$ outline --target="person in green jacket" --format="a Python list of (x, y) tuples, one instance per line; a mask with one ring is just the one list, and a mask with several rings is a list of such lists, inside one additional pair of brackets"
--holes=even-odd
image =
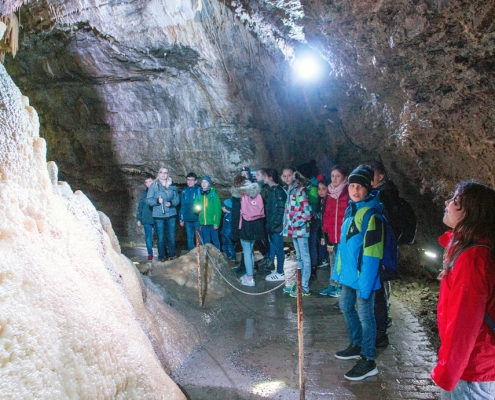
[(220, 250), (220, 245), (218, 231), (221, 222), (222, 206), (220, 198), (212, 184), (211, 179), (207, 174), (201, 178), (201, 188), (200, 195), (196, 197), (193, 207), (194, 212), (199, 215), (199, 221), (200, 225), (199, 229), (201, 244), (211, 243)]

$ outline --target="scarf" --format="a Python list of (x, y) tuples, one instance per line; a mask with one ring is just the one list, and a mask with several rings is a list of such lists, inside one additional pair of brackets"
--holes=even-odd
[(336, 187), (335, 187), (330, 183), (328, 186), (328, 196), (329, 196), (337, 200), (340, 196), (342, 192), (347, 185), (347, 177), (341, 184)]

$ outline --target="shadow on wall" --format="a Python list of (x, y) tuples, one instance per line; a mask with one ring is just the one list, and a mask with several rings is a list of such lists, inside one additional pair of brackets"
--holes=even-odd
[(38, 111), (40, 122), (40, 134), (47, 142), (47, 159), (55, 161), (59, 167), (59, 180), (70, 182), (73, 190), (82, 190), (97, 208), (109, 216), (112, 221), (115, 232), (120, 238), (126, 233), (125, 221), (128, 215), (135, 211), (130, 209), (129, 185), (119, 167), (112, 143), (112, 129), (107, 122), (107, 108), (98, 91), (98, 86), (101, 82), (87, 74), (75, 55), (70, 52), (71, 38), (64, 34), (53, 31), (41, 41), (38, 37), (24, 43), (16, 58), (6, 57), (5, 66), (9, 74), (24, 94), (29, 97), (31, 105)]

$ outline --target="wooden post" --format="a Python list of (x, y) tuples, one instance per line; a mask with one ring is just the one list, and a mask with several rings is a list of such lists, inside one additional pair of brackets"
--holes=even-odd
[(202, 280), (201, 267), (200, 250), (200, 243), (199, 232), (197, 229), (195, 233), (196, 238), (197, 258), (197, 269), (198, 281), (198, 285), (199, 305), (201, 309), (203, 305)]
[(305, 400), (305, 394), (304, 361), (304, 346), (303, 323), (302, 294), (301, 281), (301, 270), (299, 267), (297, 270), (297, 279), (296, 283), (297, 291), (297, 303), (298, 325), (298, 337), (299, 351), (298, 355), (299, 363), (299, 380), (300, 396), (300, 400)]

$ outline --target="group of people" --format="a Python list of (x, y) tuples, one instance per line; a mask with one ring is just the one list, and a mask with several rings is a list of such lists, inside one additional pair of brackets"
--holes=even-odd
[[(302, 295), (309, 296), (310, 278), (316, 264), (329, 256), (330, 280), (328, 287), (320, 291), (319, 295), (339, 297), (339, 305), (348, 329), (349, 347), (334, 354), (337, 359), (357, 359), (357, 364), (344, 375), (348, 380), (360, 380), (378, 373), (375, 361), (376, 346), (388, 345), (387, 331), (389, 283), (380, 278), (379, 267), (383, 258), (386, 226), (396, 230), (401, 217), (390, 212), (399, 192), (387, 177), (381, 162), (370, 165), (360, 165), (349, 174), (342, 166), (336, 165), (330, 170), (330, 183), (321, 174), (307, 179), (293, 168), (283, 168), (281, 179), (274, 168), (261, 168), (257, 172), (255, 181), (247, 169), (234, 178), (230, 197), (222, 203), (208, 176), (202, 177), (198, 188), (195, 174), (188, 174), (186, 187), (179, 196), (164, 167), (160, 171), (157, 180), (146, 180), (147, 191), (140, 203), (140, 210), (151, 207), (154, 226), (157, 232), (159, 246), (164, 243), (163, 230), (167, 229), (167, 245), (169, 258), (175, 258), (175, 250), (170, 235), (175, 226), (174, 208), (180, 203), (179, 222), (186, 227), (189, 249), (194, 246), (193, 235), (198, 229), (203, 243), (211, 242), (220, 249), (218, 233), (224, 211), (222, 246), (228, 257), (235, 263), (234, 243), (240, 240), (245, 270), (240, 282), (247, 286), (255, 286), (253, 248), (255, 241), (269, 239), (268, 259), (273, 271), (264, 279), (286, 281), (284, 291), (296, 298), (296, 289), (284, 270), (284, 236), (292, 239), (302, 277)], [(447, 201), (443, 222), (452, 229), (438, 240), (446, 248), (442, 273), (438, 309), (439, 332), (442, 343), (439, 352), (439, 361), (430, 376), (442, 389), (442, 399), (493, 399), (495, 394), (495, 262), (495, 190), (479, 183), (469, 182), (459, 185), (453, 198)], [(368, 209), (374, 210), (365, 224), (364, 217)], [(159, 248), (159, 259), (164, 260), (165, 252)], [(149, 233), (145, 220), (138, 218)], [(152, 250), (150, 245), (148, 251), (152, 260)]]

